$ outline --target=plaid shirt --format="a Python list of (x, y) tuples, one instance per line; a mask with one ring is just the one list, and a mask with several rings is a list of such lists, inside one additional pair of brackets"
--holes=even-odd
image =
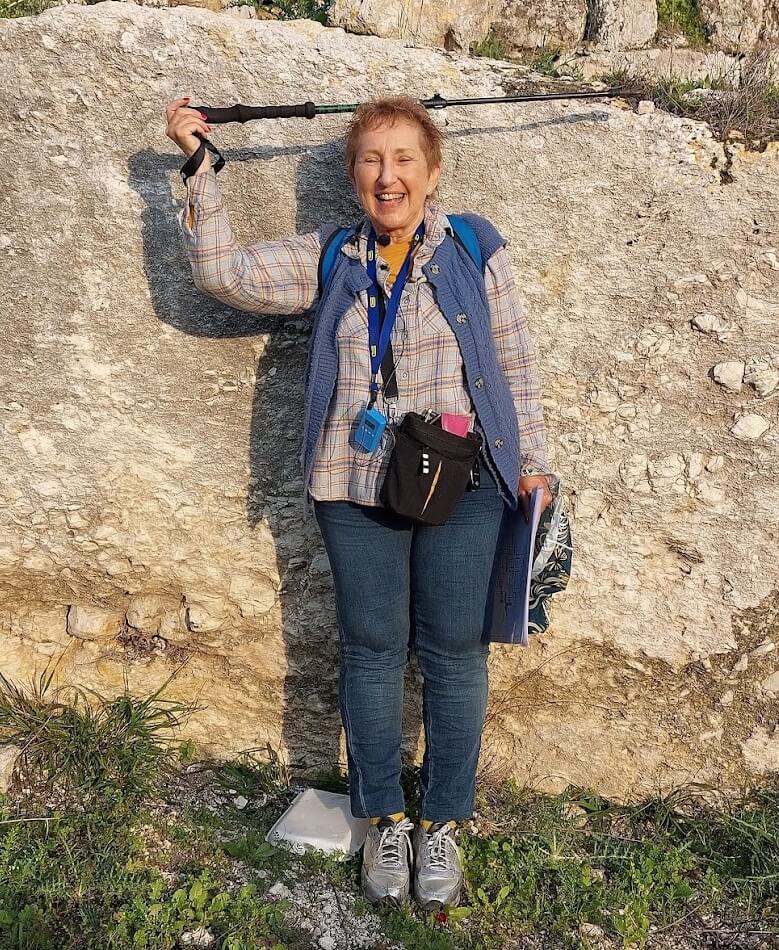
[[(238, 247), (212, 168), (187, 180), (188, 199), (179, 220), (196, 287), (238, 310), (267, 314), (299, 314), (310, 310), (317, 301), (317, 274), (322, 242), (318, 232)], [(394, 408), (398, 418), (408, 411), (422, 412), (426, 409), (475, 417), (465, 382), (457, 340), (435, 301), (433, 290), (421, 270), (451, 228), (445, 215), (433, 204), (425, 212), (425, 239), (415, 254), (391, 337), (399, 395)], [(391, 433), (377, 453), (366, 455), (348, 445), (356, 414), (367, 398), (370, 376), (366, 295), (358, 296), (338, 325), (338, 384), (319, 442), (309, 490), (314, 500), (345, 500), (372, 506), (379, 505), (379, 492), (392, 448)], [(498, 249), (486, 264), (485, 280), (499, 362), (511, 389), (519, 424), (522, 474), (546, 473), (553, 493), (558, 480), (547, 464), (540, 378), (536, 353), (505, 248)], [(359, 258), (365, 266), (370, 222), (363, 222), (358, 246), (345, 245), (342, 252)], [(380, 258), (377, 277), (387, 292), (388, 267)], [(388, 415), (390, 411), (380, 395), (378, 405)]]

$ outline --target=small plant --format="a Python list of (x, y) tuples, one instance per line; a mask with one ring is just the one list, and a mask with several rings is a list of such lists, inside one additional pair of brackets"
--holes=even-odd
[(321, 0), (273, 0), (276, 4), (283, 12), (283, 19), (310, 19), (326, 25), (327, 21), (327, 15), (328, 3)]
[(554, 78), (559, 78), (558, 64), (560, 53), (560, 48), (543, 45), (534, 51), (533, 55), (528, 63), (535, 71), (547, 76)]
[(483, 57), (498, 60), (505, 60), (509, 54), (508, 45), (504, 37), (493, 29), (491, 29), (484, 40), (470, 44), (470, 55), (477, 57)]
[(657, 4), (658, 16), (658, 35), (672, 37), (681, 32), (692, 47), (700, 47), (708, 43), (708, 35), (697, 0), (658, 0)]
[[(242, 751), (236, 759), (212, 766), (212, 771), (218, 783), (224, 788), (232, 790), (248, 798), (258, 798), (265, 799), (274, 797), (287, 791), (290, 784), (289, 768), (268, 742), (265, 749), (253, 749)], [(257, 753), (261, 753), (265, 757), (261, 759)]]
[(262, 18), (283, 20), (304, 19), (311, 19), (326, 25), (329, 0), (233, 0), (230, 6), (253, 6)]
[(327, 769), (319, 770), (308, 776), (305, 783), (310, 785), (315, 788), (345, 795), (348, 791), (348, 781), (347, 777), (339, 766), (335, 765)]
[[(56, 4), (55, 0), (0, 0), (0, 18), (14, 18), (38, 15)], [(101, 0), (86, 0), (87, 4), (93, 4)]]
[(638, 78), (635, 70), (629, 66), (625, 65), (611, 70), (600, 77), (600, 81), (607, 85), (609, 88), (628, 86), (632, 87), (637, 84)]
[(284, 849), (272, 845), (266, 841), (264, 835), (253, 830), (243, 837), (226, 842), (223, 846), (226, 853), (232, 857), (256, 869), (272, 868), (276, 870), (284, 867), (290, 863), (290, 853)]
[(31, 16), (39, 14), (53, 5), (53, 0), (0, 0), (0, 18), (11, 18)]
[(182, 763), (190, 763), (196, 758), (196, 747), (194, 742), (191, 738), (187, 738), (179, 745), (178, 752), (179, 758)]
[(155, 692), (144, 698), (133, 697), (128, 692), (110, 699), (86, 688), (52, 686), (56, 665), (41, 674), (27, 691), (0, 673), (0, 744), (10, 744), (21, 749), (14, 769), (17, 782), (55, 796), (60, 803), (83, 809), (112, 800), (139, 801), (147, 795), (160, 773), (171, 765), (175, 756), (172, 744), (174, 734), (197, 708), (192, 704), (161, 697), (175, 673)]

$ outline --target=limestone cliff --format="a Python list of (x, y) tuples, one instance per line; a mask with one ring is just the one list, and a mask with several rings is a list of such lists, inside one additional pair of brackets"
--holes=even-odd
[[(62, 653), (59, 679), (107, 691), (149, 691), (181, 666), (169, 690), (202, 703), (188, 730), (204, 752), (221, 755), (269, 741), (309, 767), (340, 755), (335, 617), (329, 571), (312, 520), (304, 520), (297, 464), (308, 319), (268, 319), (231, 311), (194, 290), (176, 224), (185, 193), (177, 172), (184, 158), (164, 135), (163, 105), (178, 94), (206, 104), (352, 101), (387, 92), (453, 95), (500, 94), (503, 71), (488, 63), (300, 23), (223, 19), (193, 8), (166, 10), (110, 2), (52, 9), (39, 17), (0, 21), (2, 137), (1, 294), (0, 670), (22, 680)], [(591, 101), (448, 110), (442, 200), (445, 209), (484, 212), (506, 234), (540, 354), (551, 457), (573, 502), (576, 561), (572, 583), (554, 606), (553, 628), (528, 649), (492, 649), (492, 714), (484, 746), (484, 768), (506, 762), (518, 777), (552, 789), (573, 781), (627, 796), (690, 779), (729, 785), (779, 766), (777, 655), (779, 450), (779, 154), (776, 147), (727, 159), (705, 126), (652, 110)], [(341, 166), (342, 118), (222, 126), (212, 135), (229, 161), (218, 180), (243, 244), (350, 219), (355, 210)], [(407, 742), (416, 745), (419, 719), (413, 676)]]

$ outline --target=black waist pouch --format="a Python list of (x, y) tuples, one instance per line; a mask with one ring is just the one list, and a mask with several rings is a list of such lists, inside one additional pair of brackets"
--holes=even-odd
[(464, 437), (445, 431), (438, 425), (428, 423), (417, 413), (409, 412), (404, 417), (396, 433), (396, 441), (380, 493), (380, 500), (385, 507), (418, 523), (430, 525), (441, 525), (446, 522), (464, 493), (470, 479), (471, 471), (482, 445), (482, 439), (478, 433), (470, 432)]

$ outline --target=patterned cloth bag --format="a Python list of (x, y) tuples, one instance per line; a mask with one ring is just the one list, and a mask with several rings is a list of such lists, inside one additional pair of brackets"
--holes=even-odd
[(535, 541), (528, 612), (528, 634), (534, 634), (544, 632), (549, 627), (549, 600), (552, 595), (565, 589), (570, 578), (572, 559), (572, 539), (569, 513), (570, 507), (568, 496), (562, 492), (559, 482), (553, 503), (549, 504), (542, 514)]

